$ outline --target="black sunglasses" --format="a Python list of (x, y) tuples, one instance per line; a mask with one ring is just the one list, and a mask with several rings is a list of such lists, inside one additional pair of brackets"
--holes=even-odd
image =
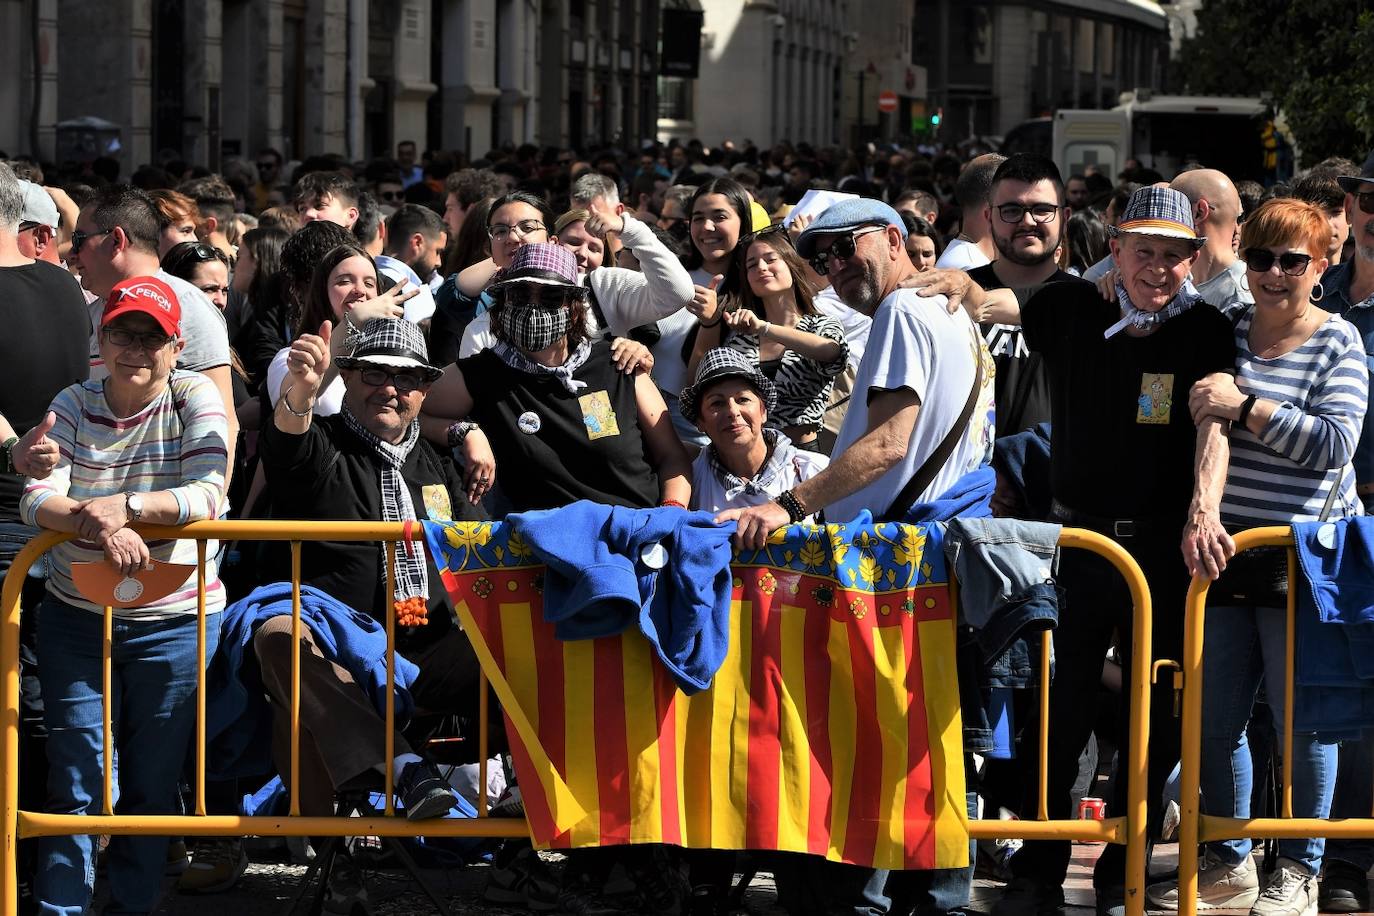
[(378, 194), (381, 200), (391, 202), (400, 201), (404, 199), (404, 191), (383, 191)]
[(1366, 191), (1355, 195), (1360, 210), (1367, 214), (1374, 214), (1374, 191)]
[(742, 251), (755, 241), (775, 236), (779, 236), (790, 243), (790, 236), (784, 223), (780, 222), (771, 224), (764, 228), (741, 236), (736, 250)]
[(79, 230), (74, 231), (71, 238), (71, 254), (79, 254), (86, 242), (90, 239), (109, 234), (114, 231), (113, 228), (89, 233)]
[(846, 260), (854, 257), (857, 249), (856, 239), (864, 235), (885, 230), (886, 226), (873, 225), (841, 236), (835, 240), (827, 250), (817, 252), (807, 260), (819, 276), (827, 276), (830, 261), (833, 256)]
[(1303, 276), (1312, 260), (1312, 255), (1295, 252), (1287, 252), (1277, 255), (1265, 248), (1251, 247), (1244, 250), (1244, 259), (1249, 269), (1261, 273), (1267, 273), (1277, 260), (1282, 273), (1294, 277)]

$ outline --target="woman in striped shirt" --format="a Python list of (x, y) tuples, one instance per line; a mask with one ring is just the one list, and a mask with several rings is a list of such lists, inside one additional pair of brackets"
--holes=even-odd
[[(1368, 376), (1361, 336), (1346, 320), (1321, 309), (1318, 279), (1325, 269), (1330, 230), (1323, 210), (1292, 198), (1263, 203), (1244, 223), (1241, 242), (1253, 304), (1233, 314), (1238, 360), (1236, 376), (1205, 379), (1194, 387), (1189, 404), (1195, 420), (1214, 415), (1231, 422), (1229, 471), (1220, 501), (1222, 521), (1230, 531), (1362, 514), (1351, 461), (1366, 411)], [(1284, 722), (1287, 568), (1285, 548), (1252, 550), (1236, 558), (1210, 591), (1205, 626), (1202, 771), (1203, 803), (1209, 815), (1249, 817), (1253, 769), (1245, 729), (1262, 679), (1276, 728)], [(1256, 915), (1317, 912), (1317, 883), (1324, 847), (1323, 839), (1279, 839), (1278, 867), (1261, 890), (1248, 839), (1208, 843), (1198, 886), (1204, 908), (1252, 906)], [(1298, 817), (1327, 817), (1336, 773), (1337, 745), (1312, 733), (1293, 734), (1293, 814)], [(1156, 906), (1176, 906), (1176, 887), (1156, 885), (1148, 895)]]
[[(177, 785), (194, 722), (194, 693), (198, 672), (196, 542), (187, 540), (146, 541), (128, 525), (135, 522), (170, 525), (218, 517), (223, 502), (227, 455), (227, 418), (214, 384), (200, 373), (173, 371), (183, 341), (176, 292), (156, 277), (139, 277), (114, 286), (102, 316), (99, 351), (110, 374), (105, 379), (75, 384), (59, 393), (50, 406), (57, 419), (50, 435), (59, 445), (59, 462), (45, 481), (29, 481), (19, 506), (24, 522), (77, 536), (52, 550), (46, 600), (38, 608), (37, 641), (38, 667), (47, 731), (49, 812), (67, 814), (99, 812), (103, 802), (102, 611), (106, 603), (139, 604), (115, 610), (111, 646), (112, 672), (111, 715), (115, 732), (119, 811), (124, 814), (175, 814)], [(35, 892), (45, 912), (84, 912), (90, 905), (94, 872), (92, 836), (53, 836), (40, 840)], [(168, 838), (114, 836), (109, 845), (110, 911), (150, 912), (161, 890)], [(145, 584), (132, 578), (151, 561), (190, 565), (191, 574), (176, 573), (165, 597), (150, 578), (148, 600), (139, 602)], [(113, 565), (117, 587), (85, 595), (77, 583), (81, 563)], [(205, 610), (213, 615), (225, 606), (211, 546), (207, 549)], [(206, 656), (214, 654), (220, 628), (214, 616), (206, 629)]]

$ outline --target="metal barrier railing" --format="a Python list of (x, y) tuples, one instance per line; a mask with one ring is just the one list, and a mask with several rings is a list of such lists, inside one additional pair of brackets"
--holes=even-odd
[(1298, 818), (1292, 817), (1294, 684), (1294, 658), (1298, 569), (1292, 529), (1286, 526), (1251, 529), (1235, 535), (1236, 554), (1251, 548), (1274, 546), (1287, 547), (1288, 578), (1284, 688), (1284, 721), (1275, 725), (1281, 726), (1283, 771), (1279, 817), (1233, 818), (1200, 813), (1201, 728), (1203, 690), (1202, 659), (1206, 603), (1210, 582), (1196, 577), (1191, 584), (1187, 598), (1182, 666), (1184, 680), (1180, 780), (1179, 875), (1179, 916), (1196, 916), (1199, 865), (1198, 844), (1226, 839), (1317, 838), (1374, 838), (1374, 816), (1363, 818)]
[[(395, 708), (388, 702), (384, 716), (386, 753), (385, 816), (343, 818), (300, 815), (300, 673), (301, 655), (300, 550), (306, 540), (384, 542), (388, 566), (405, 534), (405, 523), (260, 521), (204, 521), (181, 526), (134, 526), (145, 538), (197, 540), (199, 564), (198, 651), (200, 656), (195, 725), (196, 758), (192, 815), (119, 815), (112, 810), (113, 757), (110, 702), (112, 609), (105, 607), (103, 653), (104, 801), (99, 815), (66, 815), (20, 810), (19, 795), (20, 601), (23, 582), (31, 566), (52, 547), (74, 536), (58, 532), (41, 532), (17, 555), (0, 591), (0, 731), (3, 735), (3, 772), (0, 776), (0, 816), (4, 821), (0, 864), (0, 916), (17, 914), (17, 840), (43, 836), (103, 833), (126, 835), (241, 836), (526, 837), (529, 831), (525, 819), (489, 817), (484, 795), (476, 819), (435, 819), (417, 823), (393, 816)], [(205, 705), (206, 633), (204, 561), (209, 540), (276, 541), (290, 544), (292, 575), (292, 634), (295, 646), (291, 677), (290, 811), (286, 816), (213, 815), (205, 812), (206, 716)], [(974, 839), (1047, 839), (1124, 844), (1127, 848), (1127, 916), (1143, 915), (1146, 860), (1146, 780), (1151, 671), (1151, 606), (1148, 586), (1136, 561), (1116, 542), (1092, 531), (1064, 528), (1059, 546), (1086, 550), (1105, 558), (1125, 579), (1133, 601), (1133, 664), (1128, 674), (1130, 754), (1124, 764), (1128, 790), (1127, 812), (1101, 820), (1049, 819), (1047, 815), (1048, 690), (1041, 689), (1037, 819), (969, 821), (969, 836)], [(481, 672), (478, 746), (479, 786), (485, 786), (488, 753), (487, 677)], [(394, 686), (395, 613), (386, 619), (388, 695)], [(1049, 672), (1051, 635), (1044, 633), (1040, 649), (1042, 672)]]
[[(1074, 819), (1052, 820), (1047, 817), (1047, 765), (1049, 734), (1049, 690), (1040, 690), (1037, 804), (1037, 817), (1033, 820), (969, 820), (969, 834), (976, 839), (1064, 840), (1124, 844), (1126, 848), (1126, 916), (1143, 916), (1148, 822), (1147, 813), (1148, 729), (1152, 672), (1152, 607), (1149, 589), (1141, 569), (1133, 557), (1114, 540), (1092, 531), (1066, 527), (1061, 530), (1059, 547), (1087, 550), (1106, 559), (1126, 581), (1132, 598), (1132, 665), (1127, 677), (1130, 740), (1128, 759), (1118, 763), (1118, 774), (1124, 772), (1127, 780), (1127, 812), (1100, 820)], [(1041, 636), (1040, 669), (1043, 675), (1050, 670), (1051, 634), (1047, 631)]]

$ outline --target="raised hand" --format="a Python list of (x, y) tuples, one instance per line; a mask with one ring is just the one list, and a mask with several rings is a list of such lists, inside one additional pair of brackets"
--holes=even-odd
[(46, 478), (57, 464), (59, 457), (59, 449), (56, 441), (48, 437), (56, 422), (56, 414), (49, 411), (39, 425), (33, 428), (14, 445), (11, 454), (14, 469), (21, 474), (31, 478), (40, 480)]
[(719, 307), (716, 290), (724, 278), (723, 275), (714, 275), (708, 287), (694, 286), (694, 298), (685, 306), (701, 323), (712, 324), (716, 321)]
[(326, 321), (321, 325), (318, 335), (303, 334), (292, 343), (287, 359), (289, 375), (284, 383), (300, 396), (312, 396), (317, 392), (330, 365), (330, 344), (332, 337), (332, 322)]

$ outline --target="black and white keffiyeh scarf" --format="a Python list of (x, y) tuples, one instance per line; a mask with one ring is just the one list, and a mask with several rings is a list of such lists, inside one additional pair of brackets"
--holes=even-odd
[(1115, 286), (1118, 304), (1121, 308), (1123, 317), (1104, 332), (1104, 339), (1109, 339), (1129, 326), (1142, 330), (1156, 326), (1191, 309), (1202, 297), (1189, 283), (1185, 282), (1173, 299), (1163, 308), (1155, 312), (1146, 312), (1134, 307), (1122, 283), (1118, 280)]
[(562, 366), (554, 367), (546, 366), (529, 358), (517, 349), (502, 341), (497, 341), (493, 347), (494, 352), (510, 367), (530, 374), (555, 376), (568, 392), (575, 393), (587, 387), (587, 383), (573, 378), (573, 374), (588, 360), (592, 344), (584, 339), (570, 355)]
[(786, 467), (792, 451), (790, 439), (779, 430), (764, 428), (761, 433), (768, 445), (768, 452), (764, 465), (756, 476), (748, 480), (742, 479), (727, 468), (720, 461), (714, 445), (708, 446), (708, 460), (710, 468), (722, 485), (727, 500), (733, 501), (743, 494), (752, 495), (771, 492), (769, 488)]
[[(404, 439), (395, 445), (382, 440), (364, 426), (351, 412), (346, 403), (341, 412), (347, 427), (370, 447), (380, 466), (380, 489), (383, 522), (418, 520), (409, 490), (401, 475), (401, 468), (419, 441), (420, 431), (418, 420), (412, 422)], [(394, 599), (398, 602), (415, 596), (427, 601), (429, 594), (424, 546), (421, 541), (397, 545), (395, 549), (395, 584)], [(386, 563), (382, 562), (383, 583), (387, 574)], [(385, 559), (385, 547), (381, 552)]]

